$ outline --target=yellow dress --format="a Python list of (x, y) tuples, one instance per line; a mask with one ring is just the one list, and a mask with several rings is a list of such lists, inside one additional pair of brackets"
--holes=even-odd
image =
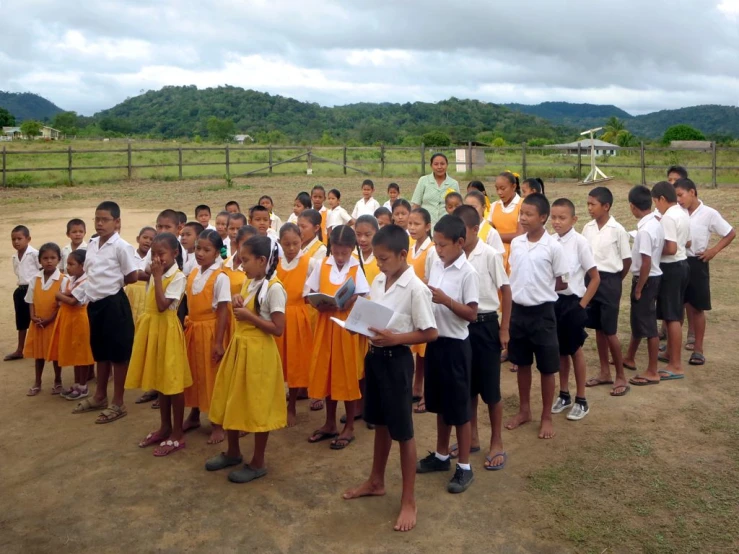
[(137, 325), (139, 316), (144, 313), (146, 305), (146, 287), (147, 283), (144, 281), (138, 281), (138, 282), (127, 285), (124, 289), (130, 304), (135, 325)]
[[(43, 328), (38, 327), (35, 323), (31, 322), (27, 334), (23, 352), (24, 358), (43, 359), (50, 361), (58, 361), (53, 357), (49, 357), (49, 353), (55, 327), (55, 325), (48, 325)], [(61, 283), (63, 276), (53, 282), (48, 290), (43, 290), (42, 286), (44, 277), (41, 275), (35, 279), (33, 308), (36, 316), (45, 319), (51, 317), (57, 310), (58, 303), (56, 299), (56, 294), (60, 289)]]
[[(224, 263), (221, 270), (226, 274), (229, 279), (231, 294), (232, 297), (239, 294), (246, 279), (245, 273), (241, 270), (237, 268), (233, 268), (227, 267), (230, 261), (232, 266), (234, 255), (231, 255)], [(233, 315), (233, 310), (231, 304), (229, 304), (229, 324), (226, 330), (224, 342), (228, 343), (234, 331), (236, 325), (236, 321)]]
[[(167, 309), (160, 313), (156, 301), (155, 288), (152, 282), (147, 291), (145, 311), (139, 317), (138, 325), (135, 332), (133, 348), (125, 385), (125, 389), (155, 390), (165, 395), (179, 394), (192, 385), (192, 378), (187, 356), (184, 334), (177, 316), (177, 310)], [(180, 270), (163, 279), (162, 287), (165, 291)]]
[(281, 358), (284, 378), (290, 388), (303, 388), (308, 387), (309, 378), (310, 360), (309, 354), (313, 347), (313, 325), (311, 312), (318, 313), (310, 305), (306, 304), (303, 295), (303, 288), (307, 279), (311, 258), (307, 256), (302, 256), (296, 267), (290, 270), (283, 269), (280, 261), (277, 267), (277, 276), (283, 284), (287, 294), (287, 302), (285, 316), (285, 329), (282, 336), (275, 338)]
[[(61, 367), (93, 365), (94, 361), (90, 344), (90, 331), (86, 305), (79, 305), (72, 306), (64, 303), (60, 303), (59, 311), (54, 324), (52, 339), (46, 360), (57, 360)], [(65, 292), (70, 293), (78, 286), (85, 282), (85, 279), (80, 279), (72, 285), (68, 279)]]
[[(236, 430), (248, 432), (268, 432), (287, 426), (287, 415), (282, 366), (274, 336), (266, 333), (249, 322), (237, 321), (235, 331), (218, 369), (209, 415), (211, 422), (221, 425), (227, 430)], [(241, 293), (245, 300), (245, 305), (250, 311), (255, 311), (255, 299), (258, 289), (247, 297), (247, 290), (251, 281), (247, 280), (244, 284)], [(270, 287), (277, 285), (282, 286), (276, 277), (269, 282)]]

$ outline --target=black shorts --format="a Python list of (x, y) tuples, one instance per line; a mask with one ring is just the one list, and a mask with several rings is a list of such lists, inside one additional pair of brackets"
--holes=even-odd
[[(622, 279), (620, 273), (599, 272), (601, 282), (593, 298), (587, 307), (588, 319), (586, 327), (604, 332), (608, 336), (617, 335), (618, 325), (619, 309), (622, 292)], [(586, 274), (585, 281), (586, 287), (590, 280)]]
[(469, 339), (472, 353), (471, 362), (471, 397), (474, 398), (479, 394), (487, 405), (497, 404), (501, 399), (500, 386), (500, 360), (501, 348), (497, 313), (491, 313), (479, 314), (477, 322), (469, 324)]
[(23, 331), (28, 330), (31, 321), (30, 317), (30, 305), (25, 302), (25, 297), (28, 291), (28, 285), (19, 285), (15, 290), (13, 294), (13, 299), (15, 314), (16, 331)]
[(522, 306), (513, 302), (512, 307), (510, 329), (510, 338), (508, 352), (511, 363), (520, 366), (532, 366), (535, 357), (538, 371), (544, 374), (551, 374), (559, 371), (560, 360), (556, 318), (554, 309), (555, 303), (550, 302), (535, 306)]
[(701, 260), (697, 257), (688, 257), (687, 260), (690, 271), (689, 280), (685, 293), (685, 302), (697, 310), (708, 311), (712, 310), (711, 303), (710, 282), (709, 263)]
[(657, 319), (668, 321), (682, 321), (683, 317), (685, 298), (685, 294), (688, 284), (690, 271), (687, 260), (677, 262), (665, 263), (659, 264), (663, 274), (661, 278), (657, 306)]
[(631, 311), (630, 315), (631, 333), (634, 338), (651, 338), (658, 337), (657, 316), (657, 300), (659, 292), (661, 277), (659, 276), (649, 277), (642, 291), (640, 299), (636, 300), (634, 293), (638, 280), (638, 276), (633, 276), (632, 280), (631, 295)]
[(582, 347), (588, 335), (585, 330), (585, 326), (588, 317), (587, 310), (580, 306), (581, 298), (573, 294), (571, 295), (560, 295), (555, 305), (555, 312), (557, 324), (557, 332), (560, 356), (572, 356)]
[(363, 419), (368, 423), (387, 427), (392, 439), (400, 442), (411, 440), (414, 436), (412, 413), (412, 387), (414, 371), (413, 355), (407, 346), (399, 346), (384, 348), (370, 346), (365, 358), (364, 401)]
[(87, 308), (90, 327), (90, 341), (93, 357), (96, 362), (108, 362), (121, 363), (130, 361), (134, 336), (134, 324), (130, 304), (122, 288), (115, 294), (88, 304)]
[(427, 345), (425, 369), (424, 394), (427, 411), (441, 415), (446, 425), (463, 425), (471, 420), (471, 363), (472, 353), (469, 338), (462, 340), (445, 337), (441, 337)]

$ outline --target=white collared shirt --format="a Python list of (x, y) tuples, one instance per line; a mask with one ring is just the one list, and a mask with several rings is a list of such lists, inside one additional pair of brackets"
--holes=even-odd
[[(216, 278), (213, 288), (213, 294), (212, 309), (215, 311), (219, 303), (224, 302), (231, 303), (230, 282), (228, 276), (221, 272)], [(192, 284), (192, 292), (193, 296), (200, 294), (204, 289), (213, 272), (220, 269), (222, 265), (221, 259), (216, 259), (216, 262), (202, 273), (200, 267), (196, 267), (192, 270), (196, 273)]]
[(670, 263), (682, 261), (687, 259), (687, 244), (690, 239), (690, 218), (682, 208), (676, 204), (667, 209), (659, 221), (663, 228), (664, 234), (664, 240), (677, 243), (677, 252), (673, 255), (662, 255), (661, 259), (661, 263)]
[(78, 301), (81, 306), (87, 303), (87, 299), (85, 291), (87, 282), (87, 276), (84, 272), (80, 277), (76, 278), (70, 276), (64, 275), (62, 280), (61, 287), (61, 292), (71, 292), (72, 296)]
[[(266, 321), (272, 321), (271, 314), (276, 312), (285, 313), (287, 301), (287, 294), (284, 287), (281, 283), (277, 282), (269, 286), (266, 296), (263, 301), (260, 301), (259, 312), (259, 316)], [(264, 279), (257, 281), (252, 281), (247, 288), (247, 294), (244, 300), (244, 305), (255, 295), (260, 293)]]
[[(431, 267), (429, 277), (429, 286), (440, 289), (454, 301), (466, 305), (479, 303), (479, 276), (467, 259), (463, 252), (449, 267), (444, 267), (444, 263), (437, 257)], [(433, 308), (439, 334), (438, 336), (463, 340), (467, 338), (469, 334), (467, 321), (459, 317), (450, 310), (448, 306), (434, 303)]]
[[(164, 291), (164, 298), (174, 300), (167, 309), (176, 311), (185, 292), (187, 279), (175, 262), (163, 275), (162, 280), (175, 276)], [(147, 293), (150, 287), (154, 287), (155, 278), (152, 275), (147, 285)]]
[(17, 286), (28, 285), (33, 277), (37, 275), (40, 269), (38, 258), (38, 250), (29, 245), (28, 245), (22, 257), (19, 259), (17, 251), (12, 257), (13, 269), (17, 279)]
[(44, 273), (41, 269), (37, 274), (33, 276), (29, 282), (29, 287), (25, 297), (25, 302), (32, 305), (34, 301), (34, 293), (35, 285), (38, 279), (41, 279), (42, 286), (41, 287), (43, 291), (48, 291), (56, 281), (62, 280), (62, 275), (58, 267), (48, 279), (44, 280)]
[(119, 233), (114, 233), (103, 245), (99, 247), (99, 237), (92, 238), (88, 245), (84, 268), (88, 278), (86, 289), (87, 298), (89, 302), (94, 302), (116, 294), (124, 285), (124, 277), (138, 270), (138, 266), (134, 257), (134, 248), (120, 237)]
[[(61, 267), (62, 271), (66, 271), (66, 265), (69, 254), (74, 251), (72, 247), (71, 243), (62, 248), (61, 253), (61, 258), (59, 266)], [(78, 247), (77, 249), (86, 250), (88, 243), (83, 241)]]
[(139, 253), (138, 249), (134, 249), (134, 260), (138, 270), (141, 271), (145, 271), (150, 263), (150, 250), (142, 257)]
[(274, 231), (278, 233), (283, 224), (282, 220), (275, 214), (271, 212), (270, 217), (270, 228)]
[(356, 220), (359, 217), (363, 215), (370, 215), (374, 216), (375, 211), (381, 207), (378, 201), (372, 197), (366, 202), (363, 197), (356, 203), (353, 211), (351, 217)]
[(572, 294), (582, 299), (587, 289), (585, 282), (585, 276), (590, 269), (597, 267), (594, 258), (591, 247), (587, 240), (572, 227), (569, 232), (562, 236), (555, 234), (551, 235), (561, 244), (567, 270), (566, 279), (567, 289), (557, 291), (558, 294), (567, 296)]
[(512, 240), (509, 260), (511, 268), (510, 281), (513, 302), (522, 306), (537, 306), (549, 302), (556, 302), (558, 296), (556, 290), (556, 278), (566, 275), (568, 269), (561, 245), (552, 236), (545, 232), (539, 240), (533, 243), (528, 240), (528, 233), (516, 237)]
[(341, 225), (346, 225), (351, 221), (352, 217), (343, 207), (337, 206), (336, 208), (329, 210), (326, 219), (326, 229), (329, 230), (336, 226)]
[(478, 314), (497, 312), (500, 306), (498, 292), (501, 287), (510, 283), (504, 267), (502, 256), (487, 244), (478, 239), (477, 244), (468, 257), (468, 261), (479, 275), (479, 293)]
[(230, 253), (230, 238), (227, 236), (226, 238), (222, 239), (223, 245), (228, 250), (226, 251)]
[(505, 248), (502, 240), (499, 233), (495, 228), (491, 227), (485, 239), (485, 243), (493, 248), (497, 252), (501, 254), (505, 253)]
[[(311, 257), (316, 260), (321, 261), (326, 258), (327, 250), (326, 245), (322, 244)], [(307, 254), (308, 250), (316, 243), (320, 242), (317, 236), (304, 247), (301, 249), (300, 254), (301, 255)]]
[(392, 213), (392, 204), (391, 200), (387, 200), (383, 205), (382, 207), (384, 207), (391, 211)]
[(642, 255), (646, 255), (651, 257), (651, 266), (649, 276), (652, 277), (662, 275), (660, 264), (664, 243), (664, 229), (653, 213), (649, 213), (638, 222), (637, 229), (637, 233), (634, 241), (632, 253), (632, 264), (630, 270), (632, 274), (639, 275), (642, 264)]
[(520, 195), (517, 192), (506, 207), (505, 203), (500, 199), (492, 203), (489, 212), (489, 216), (488, 220), (492, 223), (493, 212), (496, 204), (500, 205), (502, 212), (507, 214), (513, 212), (521, 201)]
[[(687, 251), (688, 256), (695, 257), (705, 252), (708, 248), (711, 236), (714, 232), (722, 238), (726, 237), (733, 229), (731, 225), (723, 218), (717, 210), (706, 205), (700, 200), (699, 206), (689, 215), (691, 235), (691, 246)], [(684, 210), (686, 214), (689, 211)]]
[(292, 213), (289, 217), (287, 222), (297, 224), (298, 218), (298, 216), (294, 213)]
[[(324, 263), (331, 266), (329, 277), (330, 282), (335, 285), (343, 285), (347, 278), (351, 268), (360, 265), (358, 260), (351, 256), (349, 260), (340, 270), (337, 266), (333, 255), (325, 259)], [(355, 289), (354, 294), (358, 295), (367, 294), (370, 290), (369, 284), (364, 273), (360, 268), (357, 272), (355, 282)], [(316, 267), (309, 276), (306, 282), (306, 286), (309, 291), (316, 292), (320, 292), (320, 285), (321, 267)]]
[(414, 269), (409, 266), (403, 274), (386, 291), (387, 276), (382, 272), (376, 277), (371, 286), (370, 297), (372, 301), (391, 309), (395, 312), (386, 328), (397, 333), (408, 333), (418, 330), (425, 330), (437, 327), (434, 315), (431, 290), (415, 275)]
[(603, 227), (599, 229), (596, 220), (592, 220), (583, 227), (582, 234), (587, 240), (591, 247), (598, 271), (610, 273), (619, 273), (624, 269), (623, 260), (630, 259), (631, 255), (629, 236), (623, 227), (612, 215)]
[(194, 252), (190, 253), (183, 249), (182, 252), (183, 260), (183, 264), (182, 271), (186, 277), (197, 267), (197, 263), (196, 258)]

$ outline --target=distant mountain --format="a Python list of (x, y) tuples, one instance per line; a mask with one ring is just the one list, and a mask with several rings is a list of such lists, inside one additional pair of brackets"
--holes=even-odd
[(48, 100), (36, 94), (27, 92), (21, 93), (15, 93), (0, 91), (0, 106), (6, 109), (15, 116), (18, 125), (24, 120), (31, 119), (41, 121), (47, 121), (52, 119), (55, 114), (64, 111), (60, 108)]
[(502, 104), (511, 109), (546, 119), (554, 123), (574, 127), (582, 130), (599, 126), (610, 117), (614, 116), (624, 120), (630, 119), (634, 116), (613, 105), (580, 104), (564, 102), (545, 102), (537, 105), (513, 104)]

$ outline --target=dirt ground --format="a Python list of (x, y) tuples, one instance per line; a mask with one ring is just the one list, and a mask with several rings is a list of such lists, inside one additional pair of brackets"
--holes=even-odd
[[(609, 398), (607, 386), (587, 390), (592, 413), (579, 423), (555, 415), (556, 439), (539, 441), (535, 423), (503, 434), (509, 461), (504, 472), (483, 471), (484, 452), (471, 457), (477, 480), (464, 495), (449, 495), (444, 488), (450, 474), (420, 475), (417, 480), (418, 527), (406, 535), (391, 531), (401, 495), (398, 448), (391, 453), (385, 497), (344, 502), (340, 493), (367, 477), (372, 457), (372, 433), (358, 424), (356, 442), (343, 452), (330, 451), (327, 444), (308, 445), (306, 437), (321, 424), (324, 412), (310, 413), (306, 401), (299, 404), (299, 426), (273, 433), (267, 452), (270, 475), (247, 486), (229, 484), (224, 472), (206, 473), (202, 464), (220, 448), (206, 445), (208, 425), (188, 436), (188, 449), (162, 460), (135, 445), (158, 424), (158, 412), (133, 403), (138, 391), (126, 391), (128, 417), (109, 425), (93, 425), (95, 414), (71, 415), (73, 403), (49, 395), (53, 372), (48, 366), (42, 394), (32, 399), (24, 396), (34, 377), (32, 360), (0, 363), (0, 499), (0, 552), (378, 552), (735, 552), (739, 550), (739, 421), (735, 327), (739, 316), (734, 277), (739, 269), (739, 248), (735, 245), (712, 263), (714, 310), (709, 316), (705, 368), (688, 368), (686, 380), (634, 389), (624, 398)], [(216, 182), (138, 182), (104, 186), (0, 191), (0, 276), (0, 353), (11, 352), (16, 340), (11, 295), (15, 285), (11, 263), (10, 229), (19, 223), (29, 225), (36, 248), (48, 240), (65, 244), (64, 228), (67, 219), (78, 216), (91, 223), (96, 203), (110, 198), (122, 204), (123, 237), (133, 242), (139, 227), (153, 224), (157, 212), (165, 208), (183, 209), (191, 216), (195, 205), (204, 202), (215, 208), (234, 198), (247, 208), (263, 193), (273, 194), (279, 216), (286, 220), (296, 192), (321, 181), (304, 178), (239, 180), (231, 190)], [(701, 190), (701, 196), (735, 225), (739, 220), (739, 190)], [(548, 197), (571, 197), (582, 214), (578, 228), (588, 220), (585, 203), (588, 188), (559, 183), (548, 185)], [(418, 456), (435, 447), (434, 416), (415, 415)], [(626, 205), (627, 182), (611, 182), (616, 201), (615, 215), (629, 229), (636, 227)], [(502, 377), (506, 418), (516, 412), (516, 377), (504, 365)], [(358, 197), (359, 178), (322, 180), (323, 185), (344, 189), (348, 210)], [(585, 347), (591, 375), (596, 369), (595, 344), (591, 337)], [(620, 332), (624, 349), (628, 336), (628, 309), (623, 304)], [(400, 180), (403, 195), (409, 198), (415, 180)], [(252, 438), (241, 439), (245, 457), (251, 454)], [(489, 424), (481, 424), (482, 444), (489, 439)], [(64, 369), (64, 384), (71, 383), (71, 369)], [(539, 407), (538, 384), (534, 384), (534, 406)]]

